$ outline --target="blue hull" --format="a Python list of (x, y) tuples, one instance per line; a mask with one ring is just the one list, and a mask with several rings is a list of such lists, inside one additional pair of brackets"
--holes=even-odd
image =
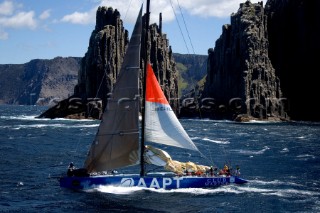
[(174, 176), (156, 175), (140, 177), (139, 175), (133, 174), (131, 175), (104, 175), (100, 176), (80, 177), (64, 177), (60, 178), (60, 186), (64, 188), (75, 189), (79, 190), (95, 188), (99, 186), (110, 186), (133, 187), (138, 187), (162, 189), (168, 189), (191, 188), (213, 188), (218, 186), (225, 185), (232, 183), (237, 184), (242, 184), (247, 182), (246, 180), (239, 177), (234, 176), (226, 177), (213, 177), (183, 176)]

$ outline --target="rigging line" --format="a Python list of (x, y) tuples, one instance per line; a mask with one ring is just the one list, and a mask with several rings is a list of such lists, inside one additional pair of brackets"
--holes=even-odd
[(131, 7), (132, 0), (130, 0), (129, 4), (126, 11), (125, 16), (123, 20), (123, 23), (125, 23), (128, 12)]
[[(207, 160), (210, 165), (213, 166), (214, 166), (214, 162), (210, 151), (209, 149), (209, 158), (206, 154), (205, 156), (198, 148), (198, 152), (199, 152), (201, 157), (202, 157), (206, 160)], [(209, 143), (207, 143), (207, 147), (209, 147), (209, 144), (208, 146)]]
[(190, 42), (190, 44), (192, 48), (193, 54), (195, 54), (194, 48), (191, 40), (190, 34), (187, 27), (184, 17), (183, 13), (182, 12), (181, 6), (180, 5), (179, 0), (177, 0), (178, 6), (183, 20), (186, 31)]
[[(189, 30), (188, 30), (186, 22), (183, 14), (182, 9), (180, 5), (179, 0), (177, 0), (177, 2), (182, 18), (182, 19), (184, 23), (185, 28), (189, 39), (190, 45), (191, 45), (194, 56), (195, 59), (195, 52), (194, 48), (190, 35)], [(193, 78), (193, 82), (195, 94), (196, 94), (197, 87), (195, 85), (197, 84), (194, 80)], [(198, 109), (199, 111), (200, 119), (202, 118), (201, 111), (202, 110)], [(198, 99), (198, 97), (194, 97), (196, 98)], [(199, 92), (200, 88), (198, 90)], [(200, 87), (201, 86), (197, 86), (199, 87)], [(198, 102), (198, 100), (196, 101)]]
[(170, 3), (174, 14), (179, 28), (181, 34), (184, 41), (185, 45), (187, 49), (188, 54), (190, 54), (188, 46), (184, 36), (179, 22), (173, 6), (172, 1), (173, 0), (170, 0)]
[[(194, 56), (195, 59), (195, 52), (194, 48), (190, 35), (189, 30), (188, 30), (186, 22), (183, 14), (182, 9), (180, 5), (179, 0), (177, 0), (177, 2), (182, 18), (187, 34), (189, 39), (190, 45), (191, 45)], [(191, 83), (195, 86), (193, 86), (194, 88), (195, 94), (197, 89), (195, 85), (197, 84), (194, 80), (193, 78), (193, 83)], [(202, 115), (201, 117), (201, 112), (199, 108), (198, 111), (199, 109), (200, 119), (201, 119)], [(195, 97), (196, 99), (198, 98), (196, 97)], [(189, 54), (189, 51), (188, 52)]]
[[(173, 0), (170, 0), (170, 3), (174, 14), (180, 31), (185, 44), (187, 49), (188, 54), (190, 54), (188, 46), (184, 36), (179, 22), (173, 6), (172, 1)], [(187, 28), (185, 20), (183, 15), (182, 10), (180, 6), (179, 1), (177, 0), (180, 11), (181, 12), (185, 27), (188, 35), (193, 52), (195, 55), (195, 53), (191, 40), (188, 29)], [(207, 160), (211, 163), (213, 163), (212, 156), (210, 156), (210, 159), (199, 150), (197, 151), (200, 153), (200, 157), (201, 156)]]
[[(195, 59), (195, 53), (196, 55), (194, 48), (190, 35), (189, 31), (187, 27), (187, 26), (182, 10), (180, 5), (179, 0), (177, 0), (178, 6), (183, 20), (186, 31), (189, 39), (190, 45), (191, 45), (194, 56)], [(202, 110), (198, 109), (199, 111), (200, 119), (202, 119), (201, 111)], [(197, 89), (196, 86), (194, 86), (195, 94)], [(194, 83), (193, 81), (193, 85), (196, 85), (195, 81)], [(200, 87), (199, 89), (200, 86), (197, 87), (199, 88), (198, 91), (200, 91)], [(197, 98), (199, 97), (194, 97)]]

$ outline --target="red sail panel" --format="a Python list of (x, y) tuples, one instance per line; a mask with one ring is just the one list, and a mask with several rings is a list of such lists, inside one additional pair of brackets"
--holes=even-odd
[(148, 62), (147, 64), (147, 68), (146, 85), (146, 101), (150, 102), (154, 102), (164, 104), (169, 104), (159, 84), (151, 66)]

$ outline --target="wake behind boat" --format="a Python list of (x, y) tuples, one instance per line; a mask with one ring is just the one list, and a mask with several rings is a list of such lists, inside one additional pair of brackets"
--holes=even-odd
[[(84, 164), (83, 169), (70, 171), (68, 175), (60, 178), (60, 187), (75, 189), (88, 189), (103, 186), (141, 187), (161, 189), (196, 188), (210, 188), (232, 183), (239, 184), (248, 182), (239, 177), (238, 169), (233, 171), (227, 166), (221, 171), (208, 166), (196, 164), (192, 162), (182, 162), (173, 160), (167, 152), (149, 144), (162, 144), (200, 152), (188, 135), (177, 118), (163, 92), (152, 69), (152, 65), (146, 60), (144, 66), (143, 90), (139, 89), (141, 36), (143, 32), (142, 27), (142, 7), (141, 7), (119, 75), (102, 117), (99, 127)], [(140, 164), (140, 174), (117, 174), (115, 170)], [(164, 168), (166, 172), (153, 173), (145, 170), (148, 164)], [(147, 3), (146, 22), (145, 26), (149, 27), (149, 16), (150, 0)], [(139, 109), (143, 109), (141, 113), (141, 131), (139, 131)], [(140, 97), (144, 100), (140, 107)], [(144, 91), (142, 95), (139, 95), (139, 91)]]

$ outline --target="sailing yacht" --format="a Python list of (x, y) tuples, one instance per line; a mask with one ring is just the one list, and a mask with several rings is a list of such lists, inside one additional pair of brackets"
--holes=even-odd
[[(60, 186), (64, 188), (77, 189), (87, 189), (105, 186), (140, 187), (162, 189), (195, 188), (209, 188), (232, 183), (239, 184), (247, 183), (247, 180), (233, 174), (215, 175), (209, 166), (199, 165), (192, 162), (180, 162), (172, 159), (170, 155), (165, 151), (153, 146), (153, 144), (162, 144), (190, 150), (199, 151), (197, 147), (190, 138), (177, 118), (163, 92), (152, 69), (150, 62), (146, 61), (144, 67), (144, 88), (140, 90), (139, 85), (140, 59), (142, 27), (142, 5), (140, 10), (119, 75), (111, 96), (109, 98), (98, 129), (87, 156), (81, 173), (77, 172), (60, 178)], [(140, 170), (135, 174), (122, 174), (111, 171), (135, 165)], [(145, 171), (146, 164), (152, 164), (164, 168), (167, 172), (151, 173)], [(146, 26), (149, 26), (149, 16), (150, 0), (147, 0)], [(140, 108), (142, 118), (139, 122)], [(140, 107), (140, 96), (143, 101)], [(139, 96), (139, 91), (145, 92)], [(141, 122), (141, 131), (138, 129)]]

